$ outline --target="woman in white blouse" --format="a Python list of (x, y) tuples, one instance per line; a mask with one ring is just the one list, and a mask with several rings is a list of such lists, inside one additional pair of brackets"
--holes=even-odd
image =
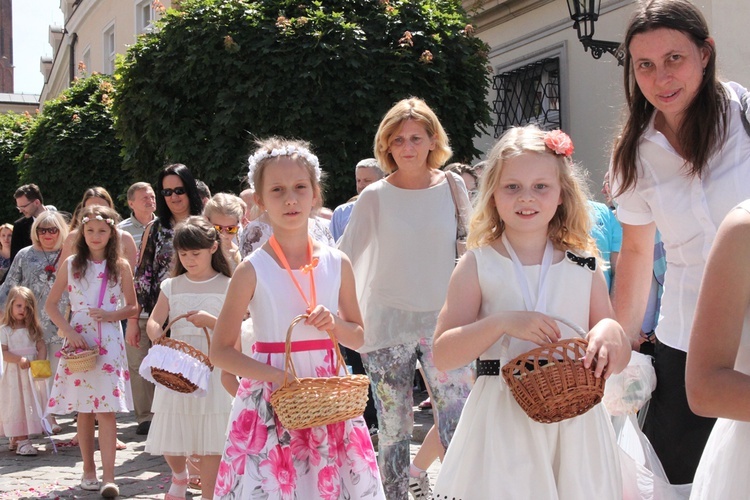
[(617, 318), (636, 343), (646, 306), (651, 278), (655, 229), (660, 229), (666, 252), (667, 270), (655, 351), (658, 384), (651, 401), (643, 430), (653, 445), (671, 482), (675, 484), (691, 483), (699, 460), (715, 420), (694, 416), (688, 405), (685, 390), (685, 361), (696, 302), (707, 257), (720, 223), (731, 208), (750, 197), (750, 139), (743, 125), (740, 97), (748, 91), (736, 83), (719, 83), (716, 73), (716, 47), (701, 12), (687, 0), (657, 0), (641, 4), (631, 21), (625, 36), (625, 89), (629, 115), (614, 149), (612, 164), (612, 184), (618, 205), (617, 214), (623, 226), (623, 241), (618, 263), (614, 305)]
[(374, 152), (379, 163), (389, 176), (368, 186), (360, 195), (339, 246), (350, 257), (355, 269), (359, 299), (365, 321), (365, 345), (359, 350), (371, 381), (379, 422), (379, 464), (387, 498), (407, 498), (409, 481), (409, 443), (413, 426), (412, 397), (413, 379), (417, 358), (421, 363), (433, 396), (433, 407), (437, 413), (441, 443), (447, 448), (470, 388), (472, 377), (469, 367), (449, 372), (439, 372), (434, 366), (432, 355), (432, 339), (439, 311), (444, 302), (451, 273), (455, 264), (457, 222), (455, 207), (446, 175), (453, 175), (458, 187), (459, 203), (468, 206), (468, 196), (460, 176), (443, 172), (439, 169), (451, 155), (447, 136), (433, 111), (421, 99), (411, 98), (398, 102), (384, 117), (375, 136)]

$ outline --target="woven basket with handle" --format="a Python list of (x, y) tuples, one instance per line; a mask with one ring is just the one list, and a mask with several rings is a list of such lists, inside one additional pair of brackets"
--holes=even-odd
[(68, 370), (73, 373), (82, 373), (94, 369), (96, 365), (97, 358), (99, 354), (99, 347), (97, 346), (84, 350), (78, 350), (74, 349), (69, 346), (64, 346), (61, 352), (61, 356), (66, 362)]
[[(283, 426), (291, 430), (307, 428), (340, 422), (363, 415), (368, 398), (369, 377), (363, 375), (347, 375), (343, 376), (298, 378), (291, 355), (291, 338), (294, 327), (301, 321), (307, 318), (307, 314), (295, 317), (288, 329), (286, 340), (285, 367), (286, 372), (283, 385), (271, 394), (271, 403)], [(329, 332), (337, 359), (336, 372), (347, 371), (336, 339)], [(287, 380), (290, 372), (294, 376), (294, 380)]]
[[(212, 371), (213, 367), (207, 355), (198, 349), (187, 343), (182, 341), (176, 340), (166, 336), (174, 323), (187, 317), (187, 313), (173, 318), (163, 330), (163, 336), (155, 341), (153, 345), (160, 345), (188, 355), (194, 358), (201, 363), (205, 364)], [(152, 366), (150, 369), (152, 377), (160, 384), (172, 390), (180, 393), (189, 394), (195, 392), (199, 386), (180, 373), (174, 373), (161, 368)], [(208, 344), (210, 350), (210, 336), (207, 329), (203, 328)]]
[[(540, 423), (554, 423), (583, 414), (600, 402), (604, 394), (605, 379), (595, 377), (593, 363), (591, 368), (585, 368), (582, 358), (585, 356), (588, 343), (584, 338), (568, 338), (533, 349), (515, 358), (502, 367), (502, 374), (515, 399), (530, 418)], [(583, 337), (587, 334), (580, 327), (561, 318), (552, 317), (557, 321), (567, 325)]]

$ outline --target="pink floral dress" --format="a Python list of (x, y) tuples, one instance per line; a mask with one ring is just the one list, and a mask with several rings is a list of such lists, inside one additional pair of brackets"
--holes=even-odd
[[(299, 430), (287, 430), (280, 424), (270, 403), (273, 384), (242, 378), (233, 407), (215, 490), (215, 499), (322, 499), (326, 500), (353, 499), (385, 499), (376, 457), (364, 419), (360, 417), (336, 424)], [(253, 264), (257, 277), (256, 289), (249, 307), (253, 318), (257, 343), (283, 343), (289, 325), (295, 316), (305, 311), (306, 307), (284, 268), (279, 267), (270, 255), (261, 249), (246, 258)], [(318, 301), (333, 311), (337, 311), (340, 282), (341, 255), (337, 249), (324, 248), (314, 271)], [(335, 369), (335, 361), (332, 348), (291, 353), (298, 376), (333, 376)], [(326, 339), (327, 335), (303, 324), (295, 326), (293, 341)], [(256, 360), (281, 369), (284, 365), (284, 353), (256, 352), (251, 355)], [(307, 289), (308, 277), (297, 270), (292, 270), (303, 289)]]
[[(101, 349), (94, 369), (85, 372), (71, 373), (65, 360), (61, 359), (55, 376), (47, 410), (53, 414), (68, 414), (75, 411), (88, 413), (127, 412), (133, 409), (129, 372), (120, 322), (101, 322)], [(98, 305), (101, 284), (104, 277), (105, 262), (89, 261), (84, 276), (72, 272), (70, 265), (72, 259), (68, 259), (69, 294), (71, 309), (71, 325), (82, 334), (90, 346), (96, 345), (98, 338), (98, 323), (89, 316), (88, 309)], [(122, 294), (120, 283), (113, 285), (108, 282), (103, 299), (102, 309), (113, 311), (117, 309), (119, 299)]]

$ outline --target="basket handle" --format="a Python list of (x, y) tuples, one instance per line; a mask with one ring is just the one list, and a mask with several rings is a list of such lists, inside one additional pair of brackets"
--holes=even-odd
[[(166, 337), (166, 333), (170, 330), (174, 323), (189, 316), (188, 314), (182, 314), (172, 319), (162, 331), (163, 335), (155, 342), (158, 342)], [(211, 342), (210, 336), (208, 332), (207, 328), (203, 327), (203, 330), (207, 340), (208, 345), (208, 349), (210, 350)]]
[[(580, 336), (585, 339), (587, 332), (580, 327), (576, 324), (560, 316), (555, 315), (547, 314), (548, 317), (571, 328), (572, 330)], [(510, 336), (504, 333), (504, 337), (501, 344), (501, 352), (500, 357), (503, 364), (507, 361), (507, 352), (509, 348), (510, 340)]]
[[(286, 387), (288, 384), (288, 375), (290, 370), (296, 381), (298, 378), (291, 355), (291, 339), (294, 327), (300, 322), (308, 318), (310, 316), (306, 314), (302, 314), (295, 317), (288, 328), (285, 343), (285, 368), (284, 381), (282, 387)], [(346, 370), (342, 354), (340, 350), (338, 342), (332, 333), (329, 330), (327, 333), (333, 343), (333, 347), (337, 360), (336, 368), (338, 372), (342, 369)]]

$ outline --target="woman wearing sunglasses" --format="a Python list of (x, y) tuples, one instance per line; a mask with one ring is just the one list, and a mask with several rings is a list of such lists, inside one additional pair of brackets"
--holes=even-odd
[(156, 208), (154, 221), (146, 228), (142, 237), (138, 263), (134, 272), (134, 281), (140, 312), (129, 318), (126, 331), (126, 345), (136, 417), (138, 424), (136, 434), (147, 435), (152, 416), (151, 405), (153, 398), (154, 386), (140, 377), (138, 370), (151, 345), (146, 333), (146, 322), (158, 298), (162, 281), (169, 276), (174, 252), (172, 244), (175, 225), (193, 215), (200, 215), (202, 211), (202, 204), (194, 176), (184, 164), (171, 164), (160, 171), (156, 185)]
[[(0, 310), (4, 309), (10, 289), (17, 285), (30, 288), (37, 300), (37, 307), (43, 332), (43, 339), (47, 346), (47, 358), (50, 362), (52, 374), (56, 372), (58, 361), (54, 354), (61, 349), (63, 339), (57, 335), (57, 328), (51, 321), (45, 310), (46, 300), (54, 282), (61, 261), (60, 256), (63, 243), (68, 234), (68, 223), (58, 211), (46, 210), (36, 217), (31, 228), (32, 245), (21, 249), (14, 259), (7, 273), (6, 279), (0, 288)], [(61, 312), (67, 308), (67, 299), (60, 303)], [(53, 421), (53, 431), (59, 432), (61, 428)]]

